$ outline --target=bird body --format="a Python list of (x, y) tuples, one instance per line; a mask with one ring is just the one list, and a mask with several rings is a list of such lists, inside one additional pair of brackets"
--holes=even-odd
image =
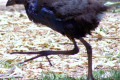
[(88, 58), (88, 78), (89, 80), (93, 80), (94, 79), (92, 75), (92, 49), (89, 43), (88, 43), (81, 37), (85, 37), (86, 34), (91, 34), (91, 31), (98, 27), (99, 23), (101, 19), (101, 15), (109, 8), (100, 3), (96, 2), (93, 0), (8, 0), (6, 6), (8, 6), (16, 4), (23, 4), (25, 8), (27, 14), (30, 20), (37, 24), (41, 23), (41, 24), (45, 25), (62, 34), (63, 35), (67, 36), (72, 41), (74, 45), (74, 49), (73, 50), (61, 51), (48, 51), (30, 52), (14, 52), (11, 54), (40, 54), (37, 56), (32, 58), (25, 61), (23, 62), (26, 62), (32, 60), (41, 56), (46, 56), (47, 58), (49, 62), (50, 62), (48, 57), (47, 56), (50, 55), (62, 54), (67, 55), (73, 55), (77, 53), (78, 53), (79, 49), (74, 39), (80, 39), (80, 40), (85, 46), (87, 50)]
[(28, 15), (29, 19), (36, 23), (40, 23), (45, 25), (62, 34), (65, 35), (70, 38), (75, 38), (79, 39), (81, 37), (85, 37), (86, 34), (91, 34), (91, 30), (93, 30), (98, 26), (100, 19), (98, 15), (103, 13), (103, 12), (107, 10), (107, 7), (99, 3), (95, 2), (92, 0), (19, 0), (18, 3), (19, 5), (19, 1), (22, 2), (20, 1), (24, 2), (22, 3), (25, 7), (27, 15)]
[(41, 23), (49, 27), (58, 32), (71, 38), (75, 38), (80, 39), (78, 38), (83, 37), (87, 34), (91, 34), (91, 30), (93, 30), (98, 26), (100, 19), (98, 17), (99, 13), (100, 14), (108, 8), (98, 3), (96, 3), (90, 0), (48, 0), (30, 0), (25, 4), (27, 5), (24, 5), (28, 16), (30, 20), (31, 20), (36, 23)]

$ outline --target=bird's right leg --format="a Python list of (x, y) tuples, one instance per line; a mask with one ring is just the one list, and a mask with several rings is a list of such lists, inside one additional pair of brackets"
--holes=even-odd
[(92, 49), (91, 45), (82, 38), (80, 38), (80, 40), (86, 48), (87, 49), (88, 61), (88, 80), (94, 80), (92, 72)]

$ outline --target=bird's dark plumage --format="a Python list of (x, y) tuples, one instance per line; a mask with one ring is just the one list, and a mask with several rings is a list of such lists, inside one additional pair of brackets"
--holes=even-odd
[(105, 11), (109, 8), (99, 3), (94, 1), (95, 0), (8, 0), (6, 6), (8, 6), (16, 4), (23, 4), (25, 7), (26, 12), (30, 20), (34, 22), (35, 23), (39, 24), (40, 23), (47, 26), (60, 33), (66, 36), (70, 39), (71, 39), (73, 43), (75, 48), (73, 50), (67, 51), (48, 51), (30, 52), (16, 52), (11, 54), (17, 54), (15, 53), (22, 54), (39, 54), (39, 55), (35, 57), (25, 61), (26, 62), (30, 60), (34, 59), (41, 56), (46, 56), (48, 60), (49, 60), (47, 56), (53, 54), (59, 54), (72, 55), (78, 53), (79, 50), (74, 39), (80, 39), (80, 40), (85, 46), (87, 50), (88, 56), (88, 68), (89, 66), (88, 73), (88, 78), (89, 80), (93, 80), (92, 71), (92, 49), (90, 45), (81, 37), (83, 37), (87, 34), (91, 34), (91, 30), (95, 30), (94, 29), (99, 26), (98, 25), (101, 19), (101, 15), (103, 15), (104, 11)]
[(98, 25), (100, 20), (99, 17), (100, 14), (104, 14), (102, 13), (107, 10), (107, 7), (99, 3), (95, 2), (92, 0), (15, 0), (17, 4), (24, 4), (27, 14), (30, 20), (31, 20), (36, 23), (41, 23), (47, 26), (48, 26), (58, 32), (71, 38), (75, 38), (80, 39), (78, 38), (83, 37), (87, 34), (90, 34), (92, 29), (93, 31)]
[(36, 23), (41, 23), (48, 26), (53, 29), (62, 34), (67, 36), (71, 38), (75, 38), (80, 39), (78, 38), (83, 37), (87, 34), (90, 34), (92, 29), (93, 31), (98, 25), (100, 20), (99, 17), (100, 14), (103, 14), (104, 11), (106, 11), (107, 7), (98, 3), (96, 3), (90, 0), (48, 0), (28, 0), (28, 2), (26, 2), (25, 7), (27, 14), (30, 20), (31, 20)]

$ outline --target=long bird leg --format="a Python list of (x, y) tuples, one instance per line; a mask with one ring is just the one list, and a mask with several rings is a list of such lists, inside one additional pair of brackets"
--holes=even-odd
[(94, 80), (92, 73), (92, 48), (90, 44), (86, 42), (83, 38), (80, 38), (80, 40), (86, 48), (88, 57), (88, 80)]
[(79, 49), (77, 45), (75, 40), (73, 39), (71, 39), (74, 45), (74, 46), (73, 50), (63, 51), (46, 51), (32, 52), (14, 52), (10, 54), (40, 54), (36, 56), (32, 58), (31, 58), (19, 63), (20, 64), (25, 63), (23, 62), (28, 62), (29, 61), (37, 58), (42, 56), (46, 56), (47, 59), (49, 61), (50, 65), (52, 65), (48, 57), (47, 56), (49, 55), (56, 55), (60, 54), (67, 55), (73, 55), (78, 53), (79, 51)]

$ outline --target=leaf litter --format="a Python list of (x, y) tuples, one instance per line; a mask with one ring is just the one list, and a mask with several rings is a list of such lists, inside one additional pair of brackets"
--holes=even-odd
[[(73, 48), (73, 44), (72, 43), (67, 37), (63, 36), (59, 33), (58, 33), (43, 25), (39, 24), (37, 24), (37, 25), (30, 21), (25, 13), (23, 6), (18, 7), (18, 6), (11, 7), (7, 7), (7, 9), (4, 4), (1, 8), (0, 13), (0, 58), (1, 63), (2, 61), (13, 60), (12, 64), (16, 64), (21, 61), (23, 61), (32, 57), (36, 55), (27, 55), (19, 54), (11, 55), (8, 53), (19, 51), (32, 51), (51, 50), (68, 50)], [(89, 42), (92, 46), (93, 50), (93, 70), (104, 69), (109, 69), (114, 67), (115, 68), (120, 70), (120, 13), (113, 13), (107, 12), (109, 13), (106, 13), (99, 26), (96, 30), (92, 32), (92, 35), (86, 35), (88, 36), (84, 39)], [(54, 72), (58, 74), (63, 74), (61, 73), (68, 75), (72, 77), (79, 77), (87, 74), (87, 70), (88, 66), (87, 61), (88, 60), (87, 55), (85, 48), (79, 40), (76, 40), (80, 49), (79, 53), (75, 55), (65, 56), (67, 55), (50, 55), (49, 57), (53, 65), (51, 67), (45, 57), (41, 57), (23, 64), (21, 67), (17, 67), (14, 72), (11, 73), (11, 76), (16, 75), (22, 75), (22, 80), (33, 78), (38, 78), (40, 77), (42, 72)], [(1, 74), (7, 72), (11, 68), (4, 68), (3, 64), (0, 64), (0, 72)]]

